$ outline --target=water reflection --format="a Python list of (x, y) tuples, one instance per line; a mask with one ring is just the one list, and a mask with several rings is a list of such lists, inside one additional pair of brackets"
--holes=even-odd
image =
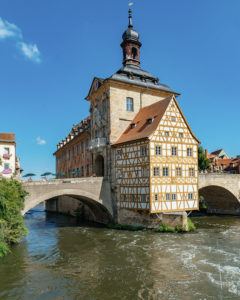
[(74, 219), (68, 217), (53, 215), (47, 215), (43, 212), (35, 211), (26, 217), (26, 223), (29, 229), (29, 235), (21, 244), (14, 248), (12, 253), (0, 262), (0, 299), (240, 299), (240, 283), (239, 279), (240, 269), (240, 219), (231, 217), (201, 217), (195, 219), (199, 227), (198, 232), (191, 234), (157, 234), (146, 231), (138, 232), (118, 231), (101, 228), (82, 226), (77, 227)]

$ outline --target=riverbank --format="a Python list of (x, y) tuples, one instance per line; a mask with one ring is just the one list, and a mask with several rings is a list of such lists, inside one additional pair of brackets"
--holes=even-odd
[(12, 245), (20, 242), (21, 240), (27, 232), (21, 212), (24, 206), (24, 201), (26, 194), (22, 187), (21, 183), (15, 180), (0, 179), (0, 258), (4, 256), (9, 253)]

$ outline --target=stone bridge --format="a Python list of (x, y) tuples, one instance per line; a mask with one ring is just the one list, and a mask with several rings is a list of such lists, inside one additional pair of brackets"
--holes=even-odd
[(207, 210), (209, 213), (224, 214), (240, 215), (240, 174), (228, 174), (220, 173), (222, 174), (214, 173), (207, 174), (199, 174), (199, 194), (200, 198), (204, 199), (207, 205)]
[[(25, 203), (24, 214), (42, 202), (46, 202), (46, 210), (75, 215), (77, 211), (80, 215), (87, 217), (87, 219), (103, 223), (106, 223), (113, 219), (116, 211), (113, 201), (111, 201), (111, 191), (109, 182), (101, 177), (87, 177), (85, 178), (59, 179), (48, 181), (42, 181), (24, 182), (24, 187), (28, 194)], [(200, 198), (204, 199), (208, 207), (207, 211), (210, 213), (229, 214), (240, 215), (240, 175), (230, 174), (209, 174), (199, 174), (199, 192)]]
[(109, 182), (100, 177), (87, 177), (85, 178), (61, 179), (46, 181), (40, 181), (24, 182), (23, 185), (28, 194), (25, 201), (25, 206), (23, 211), (23, 215), (30, 210), (42, 202), (46, 202), (46, 209), (51, 211), (76, 215), (76, 211), (81, 214), (88, 214), (88, 219), (102, 223), (106, 223), (113, 219), (114, 209), (111, 199), (111, 195)]

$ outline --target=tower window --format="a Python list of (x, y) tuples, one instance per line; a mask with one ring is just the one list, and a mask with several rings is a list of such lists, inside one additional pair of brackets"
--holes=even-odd
[(126, 102), (126, 110), (129, 111), (134, 111), (134, 105), (133, 98), (127, 97)]
[(135, 47), (132, 47), (132, 58), (135, 59), (137, 58), (138, 51), (137, 50)]

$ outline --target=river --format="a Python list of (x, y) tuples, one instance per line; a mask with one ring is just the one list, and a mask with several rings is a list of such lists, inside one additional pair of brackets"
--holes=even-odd
[(23, 242), (13, 248), (11, 254), (0, 260), (0, 299), (32, 299), (56, 299), (60, 300), (83, 299), (130, 299), (167, 299), (240, 299), (240, 218), (234, 217), (206, 216), (193, 218), (198, 227), (197, 232), (186, 234), (163, 234), (146, 231), (120, 231), (86, 225), (76, 226), (74, 219), (64, 216), (47, 214), (39, 207), (25, 217), (26, 224), (29, 230), (29, 234)]

